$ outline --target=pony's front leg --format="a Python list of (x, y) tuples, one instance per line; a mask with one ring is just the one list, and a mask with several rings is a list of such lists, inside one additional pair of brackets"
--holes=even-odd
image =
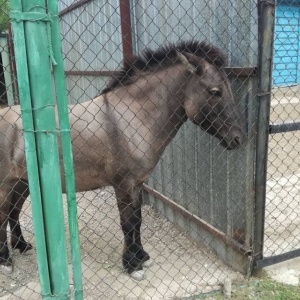
[(143, 268), (143, 264), (150, 259), (148, 253), (144, 251), (141, 241), (140, 232), (141, 225), (142, 221), (141, 210), (141, 199), (139, 196), (140, 192), (140, 188), (136, 187), (129, 192), (125, 192), (125, 190), (120, 188), (116, 188), (116, 193), (118, 205), (120, 216), (121, 225), (124, 236), (124, 241), (123, 266), (127, 271), (134, 279), (139, 280), (143, 279), (144, 273)]
[(19, 249), (21, 254), (25, 253), (33, 248), (31, 244), (25, 241), (22, 232), (21, 227), (19, 221), (19, 216), (24, 202), (29, 195), (29, 191), (28, 184), (20, 180), (15, 186), (14, 189), (12, 198), (11, 203), (9, 218), (9, 222), (11, 230), (11, 244), (13, 249)]

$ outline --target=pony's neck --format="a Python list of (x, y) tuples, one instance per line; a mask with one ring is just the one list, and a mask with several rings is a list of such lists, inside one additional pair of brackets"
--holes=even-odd
[[(152, 151), (155, 156), (160, 156), (166, 147), (174, 137), (182, 125), (187, 119), (186, 113), (183, 105), (185, 100), (186, 78), (187, 74), (184, 66), (179, 64), (162, 70), (158, 70), (154, 73), (140, 72), (132, 84), (117, 88), (113, 91), (101, 96), (93, 101), (102, 102), (103, 111), (106, 111), (108, 119), (112, 117), (117, 120), (123, 118), (129, 122), (132, 122), (132, 126), (136, 126), (136, 132), (138, 132), (138, 137), (142, 136), (146, 144), (151, 146)], [(118, 123), (121, 131), (130, 130), (130, 126), (123, 122)], [(132, 134), (131, 131), (128, 135)]]
[[(187, 119), (186, 113), (184, 107), (184, 103), (186, 96), (186, 67), (182, 65), (176, 65), (171, 67), (170, 67), (160, 74), (159, 82), (156, 88), (157, 97), (153, 97), (157, 102), (159, 109), (160, 110), (164, 109), (165, 113), (165, 118), (166, 126), (174, 127), (177, 131), (181, 126)], [(164, 103), (161, 105), (162, 101)]]
[(187, 118), (183, 104), (185, 99), (186, 73), (186, 66), (179, 64), (151, 73), (141, 72), (133, 79), (133, 83), (116, 89), (107, 95), (110, 105), (117, 107), (123, 106), (125, 111), (131, 110), (132, 113), (142, 120), (154, 135), (163, 143), (172, 139), (178, 130)]
[[(155, 134), (157, 139), (164, 149), (171, 140), (172, 140), (181, 126), (187, 119), (186, 113), (183, 104), (185, 99), (186, 91), (185, 93), (187, 71), (185, 66), (181, 65), (175, 65), (166, 69), (160, 70), (152, 74), (141, 73), (139, 77), (134, 84), (130, 85), (136, 94), (132, 95), (138, 102), (142, 103), (142, 109), (149, 114), (150, 122), (156, 122), (152, 127), (151, 131)], [(131, 94), (131, 88), (127, 91)]]
[(180, 119), (184, 119), (185, 113), (183, 106), (185, 98), (185, 89), (187, 78), (187, 73), (186, 66), (178, 64), (165, 69), (158, 70), (153, 73), (140, 72), (139, 74), (136, 74), (136, 80), (131, 85), (122, 87), (122, 88), (113, 92), (123, 101), (136, 101), (142, 104), (144, 109), (148, 110), (150, 113), (156, 110), (163, 112), (171, 117), (176, 110), (178, 114), (181, 107), (182, 109)]

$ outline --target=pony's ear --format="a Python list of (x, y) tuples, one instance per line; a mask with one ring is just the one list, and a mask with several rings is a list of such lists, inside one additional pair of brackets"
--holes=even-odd
[(188, 71), (192, 73), (196, 72), (197, 68), (197, 63), (196, 65), (194, 60), (193, 62), (192, 54), (186, 52), (180, 53), (182, 52), (177, 52), (177, 54), (179, 61), (187, 67)]
[(202, 75), (207, 68), (209, 67), (209, 63), (204, 59), (197, 56), (188, 52), (183, 52), (178, 54), (180, 54), (180, 56), (181, 62), (186, 64), (191, 72), (197, 72), (198, 75)]

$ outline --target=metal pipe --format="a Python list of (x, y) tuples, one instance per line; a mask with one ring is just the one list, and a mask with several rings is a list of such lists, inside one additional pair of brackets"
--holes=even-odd
[[(77, 207), (76, 198), (75, 182), (72, 147), (71, 144), (70, 127), (68, 115), (66, 88), (64, 72), (64, 64), (62, 55), (59, 18), (52, 19), (51, 35), (53, 44), (53, 54), (57, 64), (53, 66), (53, 70), (56, 94), (57, 109), (59, 118), (61, 141), (64, 169), (64, 173), (68, 205), (68, 209), (70, 238), (74, 286), (74, 295), (76, 300), (83, 300), (83, 289), (81, 263), (80, 249), (78, 227)], [(48, 12), (53, 16), (57, 16), (58, 12), (58, 2), (53, 0), (47, 0), (48, 8)]]
[[(31, 99), (31, 94), (29, 86), (29, 81), (27, 61), (27, 53), (25, 41), (24, 27), (24, 23), (13, 20), (11, 21), (14, 39), (15, 58), (18, 81), (19, 97), (21, 106), (21, 110), (25, 148), (27, 171), (29, 179), (29, 185), (31, 197), (31, 205), (35, 237), (35, 244), (37, 255), (37, 259), (40, 282), (41, 291), (44, 299), (50, 299), (51, 295), (51, 291), (48, 264), (48, 260), (46, 248), (46, 242), (44, 224), (43, 210), (41, 196), (36, 148)], [(18, 12), (22, 11), (22, 5), (21, 0), (10, 0), (10, 12), (18, 11)]]
[(245, 77), (247, 78), (252, 77), (256, 77), (257, 75), (257, 68), (255, 67), (225, 67), (224, 70), (229, 77), (236, 77), (240, 78)]
[[(230, 77), (234, 77), (241, 78), (245, 77), (247, 78), (252, 77), (256, 77), (257, 75), (257, 68), (255, 67), (249, 67), (245, 68), (241, 67), (225, 67), (224, 70), (227, 74)], [(94, 77), (103, 76), (114, 76), (118, 75), (118, 70), (111, 71), (107, 70), (100, 71), (88, 70), (68, 70), (64, 72), (66, 75), (85, 76), (96, 76)]]
[(167, 205), (173, 209), (196, 224), (200, 226), (213, 235), (217, 237), (221, 240), (228, 246), (239, 252), (247, 257), (251, 255), (252, 251), (248, 248), (233, 239), (229, 237), (224, 233), (213, 226), (199, 217), (193, 214), (180, 205), (175, 202), (164, 195), (158, 191), (146, 184), (143, 184), (143, 188), (147, 193), (151, 194), (162, 201)]
[(51, 292), (52, 299), (69, 299), (69, 286), (68, 265), (64, 221), (64, 215), (62, 201), (62, 192), (58, 146), (56, 125), (55, 106), (54, 100), (50, 59), (53, 58), (51, 53), (53, 45), (51, 38), (51, 23), (48, 21), (50, 16), (46, 14), (45, 0), (33, 0), (31, 1), (23, 0), (23, 12), (19, 17), (24, 21), (26, 50), (30, 53), (27, 57), (32, 104), (39, 170), (45, 227), (45, 231)]
[(131, 19), (130, 14), (130, 4), (129, 0), (120, 0), (120, 10), (121, 26), (122, 40), (123, 54), (124, 60), (131, 58), (133, 56), (132, 37)]
[(96, 77), (105, 76), (114, 76), (118, 74), (118, 71), (101, 71), (85, 70), (81, 71), (77, 70), (72, 70), (68, 71), (65, 71), (65, 75), (80, 76), (92, 76)]
[(255, 268), (259, 269), (265, 267), (272, 265), (288, 260), (295, 258), (298, 258), (300, 255), (300, 249), (296, 249), (296, 250), (289, 251), (289, 252), (261, 259), (262, 260), (257, 260), (255, 264)]
[(258, 0), (258, 29), (259, 37), (258, 74), (258, 114), (256, 148), (255, 184), (254, 234), (253, 251), (254, 249), (254, 265), (257, 260), (262, 259), (263, 255), (265, 213), (266, 193), (267, 158), (268, 148), (269, 125), (270, 113), (272, 74), (273, 42), (274, 38), (274, 30), (275, 0)]
[(296, 131), (300, 130), (300, 122), (296, 122), (292, 123), (287, 123), (277, 124), (273, 124), (269, 126), (269, 133), (271, 134), (282, 133), (287, 132)]

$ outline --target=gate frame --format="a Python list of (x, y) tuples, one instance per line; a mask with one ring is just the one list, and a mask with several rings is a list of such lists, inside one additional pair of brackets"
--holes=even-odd
[(258, 69), (259, 75), (259, 92), (258, 96), (259, 102), (258, 118), (257, 139), (256, 164), (255, 189), (255, 210), (254, 247), (254, 256), (253, 275), (258, 274), (264, 267), (279, 263), (300, 256), (300, 249), (292, 250), (285, 253), (264, 258), (263, 255), (264, 237), (265, 225), (266, 195), (267, 175), (268, 147), (269, 135), (279, 133), (300, 130), (300, 122), (289, 123), (270, 125), (270, 109), (272, 90), (273, 45), (274, 39), (276, 0), (259, 0), (259, 33), (261, 34), (259, 37), (259, 65)]

